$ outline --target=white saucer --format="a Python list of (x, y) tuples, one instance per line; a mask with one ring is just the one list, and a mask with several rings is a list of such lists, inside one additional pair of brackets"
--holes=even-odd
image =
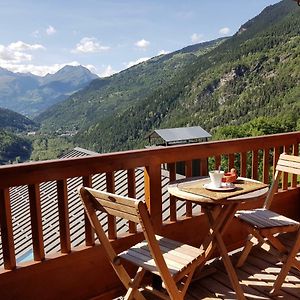
[(211, 181), (210, 183), (204, 184), (203, 187), (209, 190), (216, 191), (230, 191), (235, 189), (236, 188), (233, 184), (229, 186), (225, 183), (221, 183), (221, 187), (215, 187), (212, 183)]

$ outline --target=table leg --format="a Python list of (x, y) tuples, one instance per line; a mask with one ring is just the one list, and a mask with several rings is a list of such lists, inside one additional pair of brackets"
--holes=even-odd
[[(212, 233), (212, 237), (216, 240), (216, 244), (219, 250), (221, 256), (223, 260), (224, 265), (229, 277), (230, 281), (238, 299), (246, 299), (244, 295), (243, 291), (239, 283), (238, 278), (231, 261), (228, 254), (225, 244), (222, 238), (222, 234), (224, 233), (230, 222), (233, 218), (235, 214), (238, 204), (227, 205), (220, 211), (218, 216), (214, 217), (212, 209), (206, 209), (206, 214), (208, 218), (211, 227)], [(221, 226), (216, 227), (215, 224), (218, 223), (220, 214), (222, 214), (223, 218), (223, 222), (222, 222)]]
[[(206, 263), (211, 257), (217, 245), (214, 241), (215, 233), (219, 232), (223, 234), (227, 228), (229, 223), (227, 220), (228, 219), (227, 214), (231, 214), (233, 219), (237, 207), (229, 207), (228, 213), (224, 213), (224, 208), (222, 208), (220, 206), (208, 204), (209, 205), (203, 205), (202, 207), (206, 215), (211, 214), (214, 221), (212, 225), (211, 225), (209, 220), (210, 229), (207, 237), (202, 244), (201, 248), (205, 250), (204, 255), (204, 259), (201, 265), (197, 269), (195, 276), (197, 278), (201, 276), (201, 272)], [(226, 205), (225, 209), (227, 209)]]

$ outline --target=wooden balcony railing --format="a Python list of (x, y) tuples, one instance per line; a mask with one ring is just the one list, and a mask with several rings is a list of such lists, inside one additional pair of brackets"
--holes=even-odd
[[(167, 165), (170, 180), (174, 180), (176, 176), (176, 163), (185, 161), (185, 176), (192, 176), (192, 161), (200, 160), (199, 175), (207, 175), (208, 168), (217, 168), (220, 164), (224, 168), (230, 169), (235, 166), (241, 176), (246, 176), (261, 180), (268, 184), (272, 179), (273, 169), (281, 152), (299, 155), (300, 132), (221, 141), (213, 141), (205, 143), (137, 150), (122, 152), (96, 155), (85, 157), (10, 165), (0, 167), (0, 217), (3, 270), (0, 274), (0, 278), (9, 271), (14, 272), (17, 266), (15, 251), (15, 242), (11, 209), (11, 187), (25, 186), (28, 193), (29, 201), (33, 256), (33, 261), (25, 265), (29, 267), (47, 259), (48, 264), (51, 259), (45, 251), (44, 243), (43, 218), (41, 211), (41, 198), (40, 187), (43, 182), (56, 182), (57, 213), (59, 221), (60, 254), (56, 254), (55, 258), (67, 255), (77, 249), (71, 243), (70, 224), (68, 206), (68, 182), (74, 178), (81, 177), (81, 184), (92, 187), (95, 174), (105, 174), (106, 187), (107, 191), (115, 192), (116, 172), (124, 169), (127, 173), (127, 181), (123, 187), (124, 193), (132, 197), (136, 197), (136, 171), (139, 167), (144, 169), (144, 190), (140, 197), (144, 197), (148, 206), (155, 228), (159, 232), (164, 230), (164, 225), (168, 226), (191, 219), (193, 212), (192, 204), (186, 204), (184, 216), (178, 214), (177, 200), (173, 197), (169, 197), (169, 206), (168, 220), (163, 220), (162, 191), (162, 165)], [(112, 217), (107, 220), (108, 224), (108, 235), (111, 240), (118, 240), (119, 245), (123, 244), (121, 238), (138, 236), (137, 228), (134, 223), (129, 223), (127, 235), (118, 236), (117, 225), (117, 220)], [(85, 246), (91, 246), (95, 244), (94, 232), (85, 218)], [(297, 187), (297, 177), (288, 178), (286, 174), (282, 177), (281, 191)]]

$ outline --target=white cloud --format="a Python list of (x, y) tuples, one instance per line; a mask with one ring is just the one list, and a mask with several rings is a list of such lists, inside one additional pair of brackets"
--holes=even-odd
[(53, 26), (49, 25), (46, 30), (46, 34), (48, 35), (52, 35), (56, 33), (56, 30)]
[(31, 61), (32, 59), (32, 55), (27, 53), (27, 51), (32, 51), (36, 50), (45, 49), (45, 47), (39, 44), (28, 44), (21, 41), (17, 41), (6, 46), (0, 44), (0, 64), (2, 65), (6, 63), (20, 63), (26, 61)]
[(92, 53), (105, 51), (110, 49), (110, 47), (101, 45), (97, 40), (96, 38), (83, 37), (80, 42), (76, 44), (76, 48), (70, 51), (73, 53)]
[(228, 27), (224, 27), (219, 30), (219, 34), (224, 35), (228, 35), (230, 33), (230, 29)]
[(170, 53), (169, 51), (161, 50), (160, 50), (157, 55), (162, 55)]
[(150, 43), (150, 42), (144, 39), (142, 39), (138, 41), (135, 43), (135, 47), (136, 46), (141, 49), (145, 50), (149, 47)]
[(129, 63), (125, 63), (126, 67), (129, 68), (133, 66), (148, 60), (151, 58), (149, 57), (144, 57), (140, 58), (135, 61), (130, 61)]
[(119, 71), (114, 70), (111, 65), (109, 65), (99, 74), (97, 74), (101, 77), (108, 77), (118, 72)]
[(15, 51), (19, 51), (34, 50), (45, 49), (45, 47), (39, 44), (28, 44), (21, 41), (17, 41), (17, 42), (9, 44), (7, 48), (10, 50)]
[(203, 41), (203, 34), (201, 34), (193, 33), (191, 36), (191, 41), (194, 43), (198, 43)]

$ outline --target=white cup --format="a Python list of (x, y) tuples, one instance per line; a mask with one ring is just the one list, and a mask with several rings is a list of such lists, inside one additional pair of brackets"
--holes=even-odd
[(210, 171), (209, 174), (211, 181), (212, 185), (217, 188), (221, 187), (222, 179), (224, 175), (224, 171), (214, 170), (215, 171)]

